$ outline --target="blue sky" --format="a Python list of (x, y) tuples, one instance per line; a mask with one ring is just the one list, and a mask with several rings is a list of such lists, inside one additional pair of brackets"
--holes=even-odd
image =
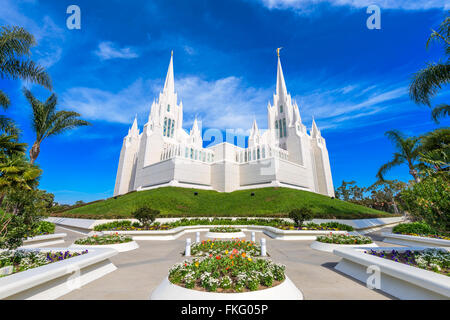
[[(442, 58), (442, 48), (437, 45), (425, 50), (425, 44), (431, 28), (436, 28), (445, 16), (445, 1), (297, 0), (239, 0), (215, 1), (186, 0), (118, 1), (74, 1), (0, 0), (0, 24), (21, 25), (34, 34), (38, 42), (31, 57), (46, 67), (53, 80), (54, 92), (59, 96), (59, 108), (78, 111), (93, 124), (44, 141), (37, 162), (44, 171), (39, 187), (54, 193), (58, 202), (72, 203), (78, 200), (89, 201), (112, 196), (122, 140), (136, 113), (141, 128), (146, 121), (151, 103), (163, 86), (171, 51), (174, 50), (175, 85), (184, 106), (184, 126), (188, 131), (195, 116), (202, 120), (203, 128), (235, 129), (239, 134), (247, 134), (255, 117), (260, 128), (267, 128), (266, 106), (275, 90), (276, 72), (276, 48), (282, 46), (281, 57), (288, 90), (298, 102), (303, 122), (310, 128), (313, 115), (327, 142), (335, 188), (344, 180), (356, 180), (358, 184), (367, 186), (374, 182), (377, 169), (392, 156), (393, 148), (383, 133), (395, 128), (409, 135), (419, 135), (438, 127), (430, 120), (430, 109), (411, 103), (408, 94), (408, 85), (412, 74), (429, 62)], [(22, 139), (31, 145), (35, 139), (30, 127), (30, 109), (21, 93), (22, 86), (27, 86), (43, 101), (51, 93), (38, 86), (18, 81), (0, 80), (0, 87), (10, 95), (12, 106), (7, 113), (16, 120), (23, 131)], [(81, 30), (66, 29), (66, 7), (76, 3), (81, 9)], [(381, 30), (368, 30), (366, 7), (373, 2), (381, 7)], [(388, 178), (406, 181), (410, 179), (407, 167), (399, 167), (389, 173)], [(432, 103), (448, 101), (450, 92), (446, 86)]]

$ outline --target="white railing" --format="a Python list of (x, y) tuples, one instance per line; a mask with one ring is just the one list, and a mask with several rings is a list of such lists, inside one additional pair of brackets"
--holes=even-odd
[(208, 163), (214, 162), (214, 152), (209, 149), (192, 147), (181, 145), (169, 144), (165, 144), (161, 153), (160, 160), (162, 161), (170, 159), (177, 157)]
[(235, 161), (239, 163), (246, 163), (263, 159), (272, 158), (276, 158), (281, 159), (288, 160), (288, 151), (277, 147), (266, 145), (262, 145), (260, 146), (256, 146), (251, 148), (247, 148), (242, 150), (237, 150), (236, 153)]

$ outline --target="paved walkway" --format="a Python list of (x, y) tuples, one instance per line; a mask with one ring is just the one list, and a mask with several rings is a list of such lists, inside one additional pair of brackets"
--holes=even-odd
[[(110, 259), (119, 269), (60, 298), (61, 299), (148, 299), (151, 293), (167, 275), (169, 268), (174, 264), (183, 260), (181, 253), (184, 249), (185, 239), (188, 237), (195, 238), (195, 234), (190, 234), (173, 241), (138, 241), (140, 248), (129, 252), (120, 253)], [(338, 272), (333, 268), (341, 259), (331, 253), (322, 252), (314, 250), (309, 247), (312, 241), (292, 241), (274, 240), (260, 233), (256, 233), (258, 242), (260, 237), (266, 237), (268, 252), (273, 260), (286, 265), (286, 272), (289, 277), (303, 293), (305, 299), (329, 300), (334, 299), (390, 299), (392, 298), (378, 291), (368, 289), (364, 284)], [(57, 227), (55, 232), (64, 232), (68, 234), (66, 238), (66, 246), (70, 245), (77, 238), (84, 236), (81, 234)], [(374, 238), (378, 245), (385, 246), (393, 246), (378, 241), (378, 231)]]

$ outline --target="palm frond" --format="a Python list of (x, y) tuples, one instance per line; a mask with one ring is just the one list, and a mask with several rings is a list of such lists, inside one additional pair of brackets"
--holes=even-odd
[(450, 79), (450, 65), (447, 63), (443, 64), (443, 63), (434, 64), (436, 63), (429, 63), (426, 68), (423, 69), (414, 74), (412, 81), (409, 88), (409, 93), (411, 98), (415, 103), (420, 104), (424, 104), (430, 106), (431, 102), (431, 98), (435, 96), (437, 92), (441, 89), (443, 85), (449, 83)]
[(38, 65), (32, 60), (21, 60), (12, 58), (3, 62), (0, 66), (0, 77), (2, 78), (21, 79), (37, 83), (51, 90), (52, 88), (51, 80), (49, 76), (43, 67)]
[(14, 26), (2, 26), (0, 29), (0, 49), (2, 60), (5, 60), (9, 58), (13, 58), (18, 55), (24, 55), (29, 56), (31, 47), (32, 47), (36, 44), (35, 39), (32, 34), (31, 34), (22, 27)]
[(405, 160), (404, 156), (398, 153), (394, 153), (394, 156), (392, 160), (388, 162), (381, 166), (379, 170), (376, 175), (377, 179), (381, 181), (385, 181), (384, 176), (386, 173), (394, 167), (402, 164)]
[(10, 100), (8, 96), (0, 89), (0, 106), (6, 109), (8, 108), (10, 104)]
[(433, 108), (432, 113), (432, 119), (437, 123), (439, 123), (439, 119), (450, 115), (450, 105), (446, 104), (441, 104)]

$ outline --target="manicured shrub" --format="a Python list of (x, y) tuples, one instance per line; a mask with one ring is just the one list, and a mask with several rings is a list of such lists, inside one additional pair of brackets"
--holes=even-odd
[(159, 215), (160, 211), (146, 207), (141, 207), (132, 213), (133, 217), (138, 220), (141, 224), (143, 226), (150, 226), (155, 220), (158, 215)]
[(33, 231), (33, 235), (38, 235), (53, 234), (55, 230), (55, 224), (45, 221), (40, 221), (37, 225)]
[(400, 205), (414, 217), (421, 219), (433, 228), (440, 232), (449, 233), (450, 231), (450, 178), (446, 173), (427, 177), (422, 181), (401, 192), (400, 197), (401, 201)]
[(115, 221), (107, 223), (97, 225), (94, 227), (94, 231), (114, 230), (116, 229), (123, 228), (127, 228), (132, 226), (132, 222), (128, 220), (123, 220), (121, 221)]
[(289, 212), (289, 218), (291, 218), (294, 222), (295, 226), (299, 227), (302, 226), (302, 225), (305, 220), (309, 220), (312, 218), (313, 214), (311, 209), (306, 207), (302, 207), (302, 208), (295, 209)]
[(435, 230), (427, 224), (423, 222), (414, 222), (412, 223), (403, 223), (393, 227), (393, 233), (404, 234), (411, 234), (426, 235), (435, 233)]
[(320, 226), (328, 228), (333, 228), (345, 231), (353, 231), (354, 229), (353, 227), (348, 225), (336, 222), (327, 222), (325, 223), (321, 223)]

